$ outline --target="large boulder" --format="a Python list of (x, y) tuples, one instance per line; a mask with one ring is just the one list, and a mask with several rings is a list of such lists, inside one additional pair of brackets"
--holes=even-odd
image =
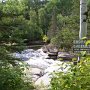
[(38, 68), (31, 68), (30, 71), (31, 69), (30, 73), (36, 75), (42, 76), (43, 74), (43, 70), (42, 70)]
[(30, 80), (30, 79), (34, 82), (42, 76), (44, 75), (44, 73), (42, 69), (36, 68), (31, 68), (31, 66), (28, 66), (24, 68), (25, 77), (29, 80)]
[(58, 58), (61, 58), (62, 60), (67, 61), (67, 60), (70, 61), (76, 56), (72, 54), (67, 52), (58, 52)]
[(64, 72), (65, 73), (69, 70), (70, 66), (65, 63), (59, 61), (55, 61), (54, 63), (50, 65), (47, 69), (44, 70), (44, 75), (38, 79), (37, 80), (35, 83), (35, 86), (41, 86), (48, 87), (50, 84), (51, 79), (53, 76), (53, 72)]
[(39, 87), (44, 86), (45, 86), (45, 87), (50, 85), (50, 83), (52, 75), (49, 75), (49, 73), (46, 73), (45, 75), (41, 77), (35, 82), (35, 86), (41, 86)]
[(41, 77), (37, 75), (36, 75), (32, 75), (31, 78), (32, 82), (34, 83)]
[(56, 48), (57, 47), (52, 44), (47, 44), (49, 45), (44, 45), (42, 48), (43, 52), (58, 52), (58, 49)]

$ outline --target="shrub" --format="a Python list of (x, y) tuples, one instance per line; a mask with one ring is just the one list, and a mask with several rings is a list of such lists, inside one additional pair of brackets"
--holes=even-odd
[(0, 90), (33, 90), (34, 88), (31, 82), (25, 82), (23, 79), (24, 73), (23, 75), (22, 71), (19, 66), (15, 66), (13, 67), (9, 64), (4, 63), (4, 66), (2, 63), (2, 66), (0, 61)]
[(0, 46), (0, 90), (33, 90), (34, 88), (32, 84), (31, 80), (28, 82), (27, 82), (23, 79), (25, 76), (25, 74), (23, 72), (24, 67), (22, 65), (22, 68), (20, 64), (16, 64), (15, 61), (16, 63), (16, 59), (11, 57), (7, 54), (9, 54), (9, 51), (7, 51), (6, 47), (2, 46), (1, 48)]
[(87, 54), (86, 57), (81, 57), (80, 63), (79, 63), (76, 65), (71, 65), (71, 67), (70, 72), (65, 73), (61, 72), (55, 73), (54, 76), (51, 81), (51, 89), (49, 90), (90, 90), (90, 71), (89, 73), (90, 69), (90, 55), (88, 56)]

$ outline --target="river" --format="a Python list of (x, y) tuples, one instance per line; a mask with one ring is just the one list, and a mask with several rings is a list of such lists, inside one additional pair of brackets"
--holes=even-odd
[(56, 71), (63, 72), (61, 71), (66, 72), (67, 72), (68, 68), (70, 68), (68, 64), (67, 66), (67, 64), (60, 61), (51, 59), (46, 59), (48, 58), (48, 54), (43, 52), (42, 48), (40, 49), (35, 50), (33, 49), (27, 49), (23, 51), (20, 53), (19, 52), (13, 53), (13, 57), (18, 58), (20, 58), (23, 62), (29, 66), (29, 69), (26, 69), (25, 73), (26, 72), (28, 77), (32, 78), (32, 80), (36, 86), (39, 86), (43, 83), (44, 86), (46, 86), (50, 85), (50, 81), (52, 77), (52, 75), (50, 75), (51, 73)]

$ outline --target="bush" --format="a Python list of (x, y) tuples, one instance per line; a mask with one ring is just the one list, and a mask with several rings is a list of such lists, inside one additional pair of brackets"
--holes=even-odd
[(51, 81), (51, 89), (49, 90), (90, 90), (90, 71), (89, 73), (90, 69), (90, 55), (88, 56), (87, 54), (86, 57), (82, 57), (80, 61), (81, 62), (76, 65), (71, 65), (71, 67), (70, 72), (65, 73), (61, 72), (55, 73), (54, 76)]
[(7, 51), (6, 47), (2, 46), (1, 48), (0, 46), (0, 90), (33, 90), (34, 87), (33, 86), (31, 80), (29, 81), (31, 82), (25, 82), (25, 80), (23, 78), (26, 76), (24, 75), (26, 74), (22, 73), (24, 68), (23, 65), (21, 69), (21, 65), (15, 63), (16, 61), (16, 59), (9, 56), (8, 54), (10, 54), (9, 51)]
[(2, 67), (1, 62), (0, 63), (0, 90), (33, 90), (34, 88), (31, 82), (29, 82), (29, 83), (24, 81), (23, 79), (23, 75), (24, 75), (22, 72), (22, 71), (19, 66), (15, 66), (13, 67), (9, 64), (4, 63), (4, 64)]

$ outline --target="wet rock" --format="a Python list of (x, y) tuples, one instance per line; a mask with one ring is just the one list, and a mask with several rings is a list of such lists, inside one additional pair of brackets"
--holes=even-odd
[(35, 83), (35, 86), (49, 86), (50, 84), (51, 79), (52, 75), (49, 75), (48, 73), (38, 79)]
[(51, 44), (47, 44), (49, 45), (44, 45), (42, 48), (43, 52), (58, 52), (58, 49), (56, 48), (57, 47)]
[(57, 59), (58, 54), (58, 50), (54, 45), (51, 44), (43, 46), (42, 50), (44, 51), (42, 52), (48, 53), (48, 55), (47, 59)]
[(43, 70), (42, 70), (38, 68), (32, 68), (29, 66), (28, 66), (24, 68), (25, 77), (27, 77), (30, 81), (30, 79), (34, 82), (39, 78), (44, 75), (44, 74)]
[(48, 55), (49, 56), (48, 59), (52, 59), (56, 60), (58, 55), (58, 52), (49, 52)]
[(42, 85), (47, 87), (48, 85), (49, 87), (50, 83), (52, 77), (52, 73), (55, 72), (65, 72), (66, 73), (70, 67), (66, 64), (62, 64), (64, 63), (59, 61), (54, 61), (54, 63), (50, 65), (47, 69), (44, 70), (44, 75), (38, 79), (37, 80), (35, 83), (36, 86), (42, 86)]
[(42, 69), (36, 68), (30, 68), (30, 72), (33, 76), (34, 75), (42, 76), (44, 72), (43, 71)]
[(32, 75), (31, 78), (32, 81), (35, 82), (40, 78), (38, 75)]
[(71, 61), (75, 56), (72, 54), (65, 52), (58, 52), (58, 58), (62, 58), (61, 59), (66, 61), (68, 60)]

